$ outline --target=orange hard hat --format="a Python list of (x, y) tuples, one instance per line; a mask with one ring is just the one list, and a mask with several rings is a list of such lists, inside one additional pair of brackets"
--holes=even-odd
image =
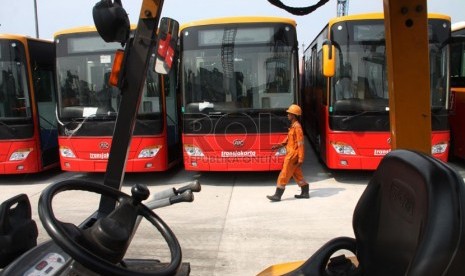
[(286, 112), (289, 113), (299, 116), (301, 116), (302, 112), (301, 108), (297, 105), (296, 104), (292, 104), (288, 109)]

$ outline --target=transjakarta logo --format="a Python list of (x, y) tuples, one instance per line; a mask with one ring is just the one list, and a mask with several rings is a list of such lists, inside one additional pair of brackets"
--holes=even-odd
[(377, 156), (383, 156), (387, 154), (392, 150), (388, 149), (375, 149), (374, 151), (374, 155)]
[(90, 153), (90, 159), (108, 159), (109, 157), (109, 153)]
[(256, 156), (256, 152), (254, 151), (222, 151), (221, 153), (221, 157), (254, 157)]

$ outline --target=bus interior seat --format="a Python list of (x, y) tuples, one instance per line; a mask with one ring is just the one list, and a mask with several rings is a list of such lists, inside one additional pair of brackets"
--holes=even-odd
[[(465, 207), (465, 185), (462, 177), (450, 166), (430, 156), (410, 150), (395, 150), (384, 157), (357, 203), (353, 216), (353, 227), (355, 238), (345, 237), (334, 238), (324, 245), (299, 267), (286, 275), (375, 275), (379, 276), (390, 275), (462, 275), (465, 270), (465, 229), (464, 225)], [(331, 261), (343, 255), (331, 258), (342, 250), (348, 250), (354, 253), (359, 266), (349, 265), (346, 274), (333, 274)]]

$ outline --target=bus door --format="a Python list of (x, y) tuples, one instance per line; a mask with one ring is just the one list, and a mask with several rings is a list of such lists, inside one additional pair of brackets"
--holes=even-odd
[[(154, 64), (149, 67), (160, 74), (157, 75), (162, 77), (165, 111), (166, 137), (168, 149), (168, 164), (172, 164), (182, 159), (182, 153), (180, 129), (181, 127), (179, 118), (181, 117), (180, 112), (181, 100), (180, 92), (177, 88), (177, 70), (171, 70), (173, 67), (177, 69), (177, 58), (175, 57), (178, 52), (177, 49), (178, 35), (176, 30), (180, 28), (177, 22), (168, 23), (166, 20), (161, 20), (159, 31), (159, 38), (155, 53)], [(146, 75), (151, 76), (152, 71)]]
[(163, 77), (164, 83), (164, 90), (166, 97), (166, 115), (167, 135), (168, 153), (169, 151), (168, 159), (168, 163), (171, 163), (177, 160), (180, 160), (182, 151), (181, 142), (180, 127), (180, 117), (179, 112), (180, 108), (180, 97), (178, 97), (178, 92), (176, 88), (176, 84), (177, 74), (176, 70), (171, 70), (169, 74)]
[(57, 123), (55, 114), (56, 108), (56, 94), (54, 76), (54, 58), (50, 58), (55, 55), (53, 44), (46, 44), (42, 42), (29, 41), (32, 76), (34, 96), (37, 103), (37, 107), (40, 138), (41, 159), (43, 167), (51, 165), (58, 164), (59, 160), (58, 149), (58, 142)]

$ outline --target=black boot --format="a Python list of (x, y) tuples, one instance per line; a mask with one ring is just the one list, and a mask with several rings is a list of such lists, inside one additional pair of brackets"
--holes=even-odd
[(308, 184), (301, 186), (301, 194), (299, 195), (295, 195), (295, 198), (307, 198), (311, 197), (309, 195), (309, 184)]
[(276, 190), (275, 194), (271, 196), (267, 195), (267, 198), (272, 201), (280, 201), (285, 189), (276, 188)]

